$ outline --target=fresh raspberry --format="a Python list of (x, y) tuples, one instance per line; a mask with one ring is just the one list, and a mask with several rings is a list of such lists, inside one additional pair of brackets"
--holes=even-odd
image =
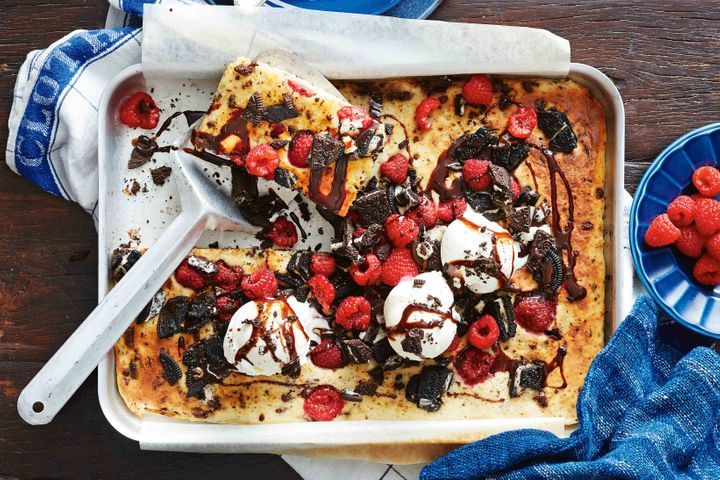
[(515, 302), (513, 308), (516, 322), (521, 326), (527, 330), (534, 333), (542, 333), (550, 328), (555, 321), (557, 305), (556, 302), (541, 296), (528, 296), (518, 298)]
[(412, 242), (419, 234), (418, 224), (408, 217), (394, 214), (387, 218), (385, 225), (387, 235), (395, 247), (401, 248), (406, 246)]
[(383, 264), (381, 270), (381, 279), (384, 284), (391, 286), (395, 286), (404, 278), (409, 277), (413, 277), (419, 274), (419, 269), (413, 258), (412, 253), (407, 248), (394, 248), (387, 259)]
[(511, 180), (511, 190), (513, 197), (513, 202), (515, 202), (518, 198), (521, 192), (521, 188), (519, 183), (516, 178), (512, 177)]
[(667, 213), (670, 219), (676, 226), (681, 227), (688, 226), (693, 223), (695, 216), (695, 202), (691, 197), (684, 195), (680, 195), (670, 203), (667, 209)]
[(706, 197), (714, 197), (720, 193), (720, 171), (714, 167), (710, 166), (704, 166), (699, 168), (693, 173), (692, 180), (693, 184), (702, 195)]
[(330, 313), (330, 307), (335, 299), (336, 295), (335, 287), (334, 286), (325, 275), (317, 274), (312, 277), (308, 280), (308, 284), (311, 288), (314, 297), (320, 305), (324, 314), (327, 315)]
[(334, 341), (329, 338), (323, 338), (321, 343), (315, 346), (310, 352), (310, 358), (313, 364), (321, 368), (334, 369), (341, 367), (345, 363), (341, 349)]
[(689, 196), (696, 202), (699, 200), (706, 198), (708, 197), (705, 197), (699, 193), (695, 193)]
[(465, 383), (472, 386), (483, 382), (488, 378), (494, 359), (492, 355), (482, 350), (480, 350), (472, 346), (468, 346), (459, 353), (455, 362), (455, 367), (458, 373)]
[(355, 125), (359, 131), (365, 130), (372, 125), (372, 119), (370, 116), (369, 112), (362, 108), (355, 106), (345, 106), (340, 109), (337, 114), (341, 122), (348, 121)]
[(336, 262), (335, 258), (328, 254), (318, 253), (314, 253), (311, 258), (310, 265), (310, 271), (315, 275), (319, 274), (328, 277), (332, 276), (336, 269)]
[(698, 232), (705, 236), (711, 236), (720, 230), (720, 202), (713, 199), (705, 198), (696, 201), (695, 222)]
[(239, 288), (242, 278), (242, 269), (237, 267), (233, 268), (226, 264), (222, 259), (215, 263), (219, 271), (212, 276), (212, 283), (216, 286), (226, 291), (231, 292), (236, 290)]
[(390, 180), (393, 184), (402, 184), (407, 179), (409, 166), (409, 160), (404, 156), (400, 154), (396, 154), (383, 163), (380, 168), (381, 174)]
[(315, 95), (315, 92), (300, 82), (292, 80), (293, 79), (288, 79), (287, 82), (289, 87), (296, 93), (302, 96), (307, 97), (311, 97)]
[(708, 238), (704, 245), (706, 250), (707, 250), (708, 254), (717, 259), (720, 260), (720, 233), (717, 233)]
[(484, 190), (488, 188), (492, 185), (492, 178), (489, 172), (489, 168), (490, 162), (486, 160), (469, 159), (464, 163), (462, 171), (463, 178), (469, 187), (474, 190)]
[(680, 231), (670, 220), (667, 214), (662, 214), (655, 218), (651, 223), (645, 235), (645, 242), (652, 247), (660, 247), (672, 244), (680, 237)]
[(530, 135), (537, 125), (538, 121), (536, 112), (534, 108), (526, 106), (521, 106), (513, 115), (509, 117), (506, 128), (509, 133), (515, 138), (524, 139), (530, 136)]
[(313, 134), (307, 131), (303, 131), (296, 134), (291, 140), (288, 149), (288, 161), (294, 166), (300, 168), (306, 168), (310, 165), (308, 160), (314, 141)]
[(422, 195), (420, 198), (420, 205), (406, 214), (406, 216), (414, 221), (419, 225), (423, 225), (428, 228), (434, 226), (438, 218), (437, 207), (433, 201), (426, 196)]
[(279, 157), (277, 151), (268, 144), (262, 144), (254, 147), (249, 151), (245, 159), (245, 165), (248, 172), (252, 175), (264, 178), (270, 180), (274, 178), (274, 173), (279, 164)]
[(220, 321), (225, 323), (230, 321), (235, 312), (239, 309), (241, 305), (240, 301), (234, 298), (229, 295), (221, 295), (217, 296), (215, 301), (219, 316)]
[(706, 240), (697, 230), (695, 226), (680, 227), (680, 237), (675, 241), (674, 245), (680, 252), (689, 257), (696, 258), (702, 254), (704, 245)]
[(333, 387), (329, 385), (322, 385), (313, 389), (305, 398), (303, 408), (305, 413), (314, 421), (331, 421), (342, 412), (344, 405), (344, 401), (340, 393)]
[(381, 273), (381, 262), (374, 253), (370, 253), (365, 257), (365, 261), (361, 265), (352, 264), (349, 268), (349, 272), (354, 281), (361, 286), (366, 286), (375, 284), (379, 280)]
[(140, 127), (146, 129), (153, 129), (158, 125), (160, 114), (160, 110), (150, 95), (144, 92), (136, 92), (127, 99), (122, 105), (119, 112), (119, 120), (130, 128)]
[(206, 286), (207, 280), (205, 275), (197, 270), (191, 267), (186, 258), (174, 272), (175, 280), (184, 287), (196, 290), (201, 290)]
[(348, 330), (364, 331), (370, 326), (370, 320), (371, 306), (368, 300), (363, 297), (357, 296), (351, 296), (344, 299), (339, 305), (335, 314), (335, 323)]
[(472, 324), (471, 325), (468, 330), (468, 340), (470, 344), (479, 349), (486, 349), (495, 344), (499, 337), (500, 331), (496, 320), (493, 316), (486, 314), (481, 317)]
[(462, 95), (466, 102), (472, 104), (479, 104), (489, 106), (493, 99), (493, 91), (491, 79), (484, 75), (473, 75), (464, 85), (462, 89)]
[(438, 98), (428, 97), (421, 102), (416, 108), (415, 115), (415, 120), (419, 128), (423, 131), (428, 131), (432, 128), (432, 123), (429, 116), (432, 111), (440, 107), (441, 103)]
[(720, 261), (713, 257), (707, 254), (700, 257), (696, 263), (693, 271), (693, 275), (697, 281), (703, 285), (712, 286), (720, 285)]
[(274, 296), (278, 287), (277, 280), (273, 272), (266, 268), (260, 268), (251, 274), (244, 277), (241, 282), (241, 287), (245, 295), (251, 299), (260, 299)]
[(284, 217), (280, 216), (274, 221), (272, 227), (264, 236), (269, 239), (276, 245), (282, 248), (291, 248), (298, 240), (298, 236), (296, 228), (293, 222)]
[(439, 220), (446, 223), (449, 223), (463, 215), (467, 207), (466, 199), (460, 198), (456, 198), (440, 203), (437, 208), (437, 215)]

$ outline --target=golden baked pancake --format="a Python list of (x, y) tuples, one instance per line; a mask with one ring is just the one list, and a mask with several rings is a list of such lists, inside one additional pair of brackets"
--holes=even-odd
[[(497, 79), (477, 76), (336, 83), (351, 104), (374, 110), (377, 120), (393, 126), (375, 166), (359, 168), (354, 189), (332, 222), (335, 230), (333, 249), (325, 256), (292, 250), (294, 227), (285, 219), (264, 230), (267, 242), (276, 244), (266, 249), (196, 249), (115, 347), (118, 389), (131, 411), (140, 416), (151, 413), (189, 420), (246, 424), (330, 420), (385, 420), (562, 417), (567, 425), (577, 422), (575, 405), (589, 365), (602, 346), (605, 317), (603, 235), (606, 127), (603, 109), (587, 89), (569, 80)], [(257, 89), (266, 105), (282, 101), (281, 74), (263, 69), (263, 84), (253, 76), (253, 87), (244, 87), (230, 68), (225, 74), (212, 110), (198, 131), (216, 135), (232, 114), (230, 95), (242, 106)], [(295, 95), (295, 107), (335, 111), (337, 105)], [(272, 140), (268, 121), (253, 125), (246, 118), (250, 138)], [(128, 252), (118, 252), (112, 263), (118, 276), (128, 267)], [(311, 131), (326, 128), (295, 117), (283, 123)], [(305, 309), (309, 308), (327, 326), (310, 329)], [(269, 279), (255, 272), (273, 271), (277, 288), (268, 287)], [(302, 177), (302, 173), (287, 166), (287, 151), (279, 164)]]

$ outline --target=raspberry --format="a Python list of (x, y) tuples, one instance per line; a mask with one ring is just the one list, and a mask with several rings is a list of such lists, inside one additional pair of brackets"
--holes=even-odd
[(294, 223), (281, 216), (274, 221), (271, 229), (266, 234), (266, 238), (270, 239), (276, 245), (283, 248), (291, 248), (298, 240), (298, 235)]
[(700, 257), (696, 263), (693, 271), (693, 275), (697, 281), (703, 285), (712, 286), (720, 285), (720, 261), (713, 257), (707, 254)]
[(696, 201), (695, 220), (695, 224), (699, 233), (705, 236), (710, 236), (719, 231), (720, 231), (720, 202), (713, 199), (704, 198)]
[(709, 255), (719, 260), (720, 260), (720, 233), (716, 233), (705, 241), (705, 247)]
[(414, 277), (419, 274), (419, 269), (412, 256), (411, 252), (405, 248), (394, 248), (387, 259), (383, 264), (381, 270), (381, 281), (387, 285), (392, 286), (397, 285), (403, 278), (410, 277)]
[(315, 95), (315, 92), (301, 83), (288, 78), (287, 82), (289, 87), (296, 93), (305, 97), (311, 97)]
[(314, 421), (330, 421), (340, 414), (344, 406), (344, 401), (340, 393), (333, 387), (329, 385), (322, 385), (313, 389), (305, 398), (303, 408), (305, 413)]
[(335, 323), (348, 330), (364, 331), (370, 326), (370, 318), (371, 306), (368, 300), (363, 297), (355, 296), (351, 296), (344, 299), (340, 304), (335, 314)]
[(354, 239), (359, 238), (367, 231), (367, 229), (363, 227), (358, 227), (353, 231), (352, 236)]
[(484, 190), (488, 188), (492, 185), (492, 178), (489, 172), (489, 168), (490, 162), (484, 160), (468, 159), (463, 166), (462, 172), (464, 180), (469, 187), (474, 190)]
[(356, 127), (358, 131), (364, 130), (372, 125), (372, 119), (369, 114), (365, 109), (355, 106), (345, 106), (340, 109), (337, 114), (341, 122), (348, 121), (352, 123)]
[(539, 334), (549, 329), (555, 320), (557, 306), (556, 302), (541, 296), (530, 296), (526, 297), (521, 297), (515, 301), (513, 308), (516, 322), (528, 331)]
[(289, 145), (288, 156), (288, 161), (294, 166), (300, 168), (305, 168), (309, 165), (308, 160), (314, 140), (313, 136), (310, 132), (304, 131), (296, 134), (292, 139)]
[(336, 260), (331, 255), (319, 253), (314, 253), (311, 258), (310, 265), (310, 270), (314, 275), (319, 274), (328, 277), (332, 276), (336, 269)]
[(680, 236), (674, 243), (675, 247), (682, 253), (687, 256), (694, 258), (699, 257), (702, 253), (705, 242), (705, 238), (700, 234), (694, 226), (680, 227)]
[(458, 373), (465, 383), (472, 386), (483, 382), (488, 378), (494, 359), (492, 355), (484, 351), (468, 346), (459, 353), (455, 362), (455, 367)]
[(322, 308), (323, 313), (327, 316), (330, 312), (330, 307), (335, 299), (336, 295), (335, 287), (334, 286), (325, 275), (317, 274), (308, 280), (308, 284), (312, 289), (313, 296), (318, 302)]
[(695, 202), (691, 197), (684, 195), (680, 195), (670, 203), (667, 209), (667, 213), (671, 221), (678, 227), (688, 226), (693, 223), (695, 216), (695, 208), (696, 210)]
[(417, 223), (407, 217), (396, 214), (394, 214), (387, 218), (385, 225), (387, 235), (395, 247), (401, 248), (406, 246), (412, 242), (419, 234), (419, 229)]
[(484, 75), (474, 75), (463, 85), (462, 92), (463, 97), (467, 103), (473, 104), (490, 105), (493, 98), (493, 92), (492, 83), (488, 77)]
[(654, 219), (645, 234), (645, 242), (652, 247), (662, 247), (674, 243), (680, 236), (680, 231), (670, 220), (667, 214), (662, 214)]
[(349, 272), (354, 281), (361, 286), (366, 286), (375, 284), (379, 280), (381, 273), (381, 263), (375, 254), (371, 253), (365, 256), (365, 261), (360, 265), (352, 264), (349, 269)]
[(251, 299), (260, 299), (274, 296), (277, 290), (278, 284), (273, 272), (266, 268), (260, 268), (251, 274), (244, 277), (241, 282), (241, 286), (244, 294)]
[(144, 92), (136, 92), (127, 99), (122, 105), (119, 112), (119, 120), (130, 128), (140, 127), (146, 129), (153, 129), (157, 126), (160, 115), (160, 110), (150, 95)]
[(439, 220), (443, 222), (449, 223), (463, 215), (467, 207), (466, 199), (460, 198), (455, 198), (439, 204), (437, 208), (437, 215)]
[(217, 311), (218, 309), (219, 319), (223, 322), (229, 322), (234, 314), (241, 306), (241, 302), (234, 298), (229, 295), (219, 295), (215, 300)]
[(312, 362), (315, 365), (322, 368), (333, 369), (341, 367), (344, 363), (344, 360), (342, 352), (340, 348), (334, 341), (329, 338), (324, 338), (321, 342), (312, 349), (309, 355)]
[(175, 280), (184, 287), (196, 290), (201, 290), (206, 286), (207, 282), (206, 276), (189, 265), (186, 258), (174, 272)]
[(406, 214), (406, 216), (414, 221), (419, 225), (423, 225), (428, 228), (434, 226), (438, 217), (437, 208), (434, 202), (426, 196), (420, 196), (420, 205)]
[(530, 135), (537, 125), (538, 121), (536, 112), (534, 108), (525, 106), (521, 106), (508, 120), (506, 127), (509, 133), (515, 138), (524, 139), (530, 136)]
[(693, 173), (692, 180), (693, 184), (702, 195), (706, 197), (714, 197), (720, 193), (720, 171), (714, 167), (710, 166), (702, 166)]
[(419, 128), (423, 131), (430, 131), (432, 124), (428, 117), (432, 111), (440, 107), (441, 103), (438, 98), (428, 97), (421, 102), (416, 108), (415, 115), (415, 120)]
[(252, 175), (264, 178), (270, 180), (274, 178), (274, 173), (279, 164), (279, 157), (277, 151), (267, 144), (262, 144), (254, 147), (249, 151), (245, 159), (245, 165), (248, 172)]
[(409, 160), (404, 156), (400, 154), (396, 154), (383, 163), (380, 168), (381, 174), (390, 180), (393, 184), (402, 184), (407, 179), (409, 166)]
[(495, 344), (499, 337), (500, 331), (496, 320), (493, 316), (486, 314), (481, 317), (470, 326), (468, 332), (468, 340), (470, 344), (479, 349), (485, 349), (490, 347)]
[(237, 290), (240, 285), (242, 278), (242, 270), (239, 268), (233, 268), (226, 264), (222, 259), (215, 263), (219, 270), (212, 278), (212, 283), (216, 286), (226, 291), (231, 292)]
[(511, 180), (511, 190), (513, 197), (513, 202), (517, 200), (521, 192), (521, 188), (519, 183), (516, 178), (512, 177)]

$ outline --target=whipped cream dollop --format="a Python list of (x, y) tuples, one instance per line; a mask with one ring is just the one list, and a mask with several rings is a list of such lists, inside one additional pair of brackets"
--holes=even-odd
[(230, 320), (223, 344), (225, 359), (240, 372), (251, 376), (262, 375), (274, 375), (282, 372), (283, 368), (297, 361), (301, 366), (307, 360), (311, 342), (320, 343), (320, 338), (316, 330), (329, 329), (327, 322), (308, 302), (300, 302), (291, 296), (286, 298), (256, 300), (246, 303), (238, 309)]
[(495, 222), (489, 220), (483, 215), (468, 207), (462, 216), (449, 224), (442, 238), (440, 255), (442, 263), (450, 277), (458, 282), (458, 287), (463, 285), (477, 294), (491, 293), (501, 288), (522, 264), (518, 259), (519, 246), (508, 231)]
[(431, 271), (403, 280), (391, 290), (384, 303), (385, 330), (392, 348), (402, 357), (416, 361), (433, 358), (442, 354), (451, 344), (457, 331), (457, 322), (461, 319), (453, 307), (454, 297), (441, 272)]

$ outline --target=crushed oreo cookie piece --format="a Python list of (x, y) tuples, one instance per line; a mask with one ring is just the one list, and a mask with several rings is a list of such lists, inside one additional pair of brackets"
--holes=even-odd
[(396, 354), (390, 343), (388, 338), (386, 337), (372, 344), (372, 350), (373, 356), (375, 360), (379, 365), (383, 365), (391, 357), (396, 355)]
[(453, 378), (453, 374), (451, 370), (442, 366), (424, 366), (420, 373), (411, 377), (406, 388), (406, 398), (416, 404), (420, 408), (430, 412), (436, 412), (442, 405), (442, 396), (446, 393), (449, 388)]
[(500, 295), (487, 302), (486, 308), (489, 314), (493, 316), (496, 320), (500, 331), (499, 339), (503, 341), (507, 340), (516, 335), (516, 325), (512, 301), (508, 295)]
[(251, 224), (267, 229), (271, 228), (272, 224), (269, 219), (282, 210), (286, 209), (287, 205), (282, 199), (274, 190), (270, 189), (267, 194), (249, 200), (242, 204), (241, 209), (244, 218)]
[(263, 109), (262, 118), (270, 123), (279, 123), (285, 120), (297, 117), (299, 114), (294, 105), (292, 97), (290, 94), (283, 94), (283, 101), (279, 104), (268, 106)]
[(118, 281), (131, 269), (140, 258), (142, 254), (139, 250), (121, 247), (114, 250), (111, 255), (110, 266), (113, 280)]
[(424, 337), (424, 333), (422, 329), (418, 328), (410, 328), (401, 342), (401, 346), (405, 352), (406, 352), (420, 356), (422, 352), (422, 341)]
[(540, 198), (539, 194), (533, 190), (529, 187), (524, 187), (520, 194), (518, 198), (518, 204), (522, 205), (531, 206), (536, 206)]
[(356, 199), (354, 205), (358, 212), (362, 217), (365, 225), (376, 224), (385, 225), (386, 219), (395, 213), (392, 207), (386, 191), (379, 189), (364, 194)]
[(362, 290), (346, 271), (338, 269), (329, 279), (335, 288), (336, 298), (340, 299), (355, 295), (362, 295)]
[(531, 208), (527, 206), (510, 209), (507, 214), (508, 225), (510, 232), (514, 234), (524, 232), (529, 232), (531, 224)]
[(543, 230), (537, 230), (531, 243), (529, 263), (536, 264), (542, 261), (551, 250), (557, 250), (556, 242), (553, 235)]
[(351, 362), (357, 364), (361, 364), (366, 363), (373, 358), (373, 353), (370, 347), (361, 340), (359, 339), (345, 339), (340, 342), (340, 345), (345, 357)]
[(159, 338), (167, 338), (174, 335), (180, 331), (180, 327), (183, 323), (188, 312), (190, 304), (190, 299), (186, 296), (176, 296), (168, 300), (162, 307), (159, 313), (159, 318), (157, 324), (157, 333)]
[(510, 172), (513, 172), (527, 157), (530, 151), (530, 147), (524, 142), (506, 144), (491, 147), (491, 158), (492, 162), (504, 168)]
[[(355, 392), (361, 395), (366, 396), (370, 396), (374, 395), (376, 391), (379, 386), (379, 382), (373, 381), (360, 381), (354, 389)], [(382, 375), (382, 370), (380, 370), (380, 371)]]
[(340, 391), (341, 395), (342, 398), (347, 401), (354, 402), (361, 402), (363, 399), (363, 395), (352, 390), (344, 389)]
[(496, 205), (491, 193), (487, 191), (478, 191), (468, 190), (463, 193), (468, 204), (476, 211), (482, 214), (490, 220), (494, 222), (505, 218), (505, 211)]
[(240, 64), (234, 67), (234, 71), (240, 75), (245, 76), (252, 74), (257, 66), (256, 62), (253, 61), (248, 64)]
[(264, 114), (264, 107), (263, 103), (262, 98), (256, 90), (249, 98), (243, 112), (243, 117), (249, 121), (256, 126), (260, 123), (263, 118)]
[(324, 169), (330, 165), (336, 163), (344, 153), (344, 146), (341, 141), (327, 133), (320, 133), (315, 135), (308, 160), (309, 166), (311, 170), (315, 171)]
[(543, 292), (551, 296), (557, 294), (564, 280), (565, 268), (561, 257), (557, 250), (551, 248), (537, 266), (534, 262), (530, 266), (533, 272), (534, 278)]
[(497, 144), (498, 138), (484, 127), (480, 127), (479, 129), (472, 133), (462, 136), (454, 143), (454, 147), (449, 150), (448, 154), (453, 161), (463, 162), (468, 159), (473, 158), (478, 158), (483, 151), (491, 145)]
[(135, 323), (139, 324), (144, 323), (154, 317), (158, 315), (162, 307), (165, 302), (166, 296), (165, 292), (163, 290), (159, 290), (147, 304), (136, 318)]
[(201, 399), (205, 398), (204, 388), (207, 384), (219, 382), (223, 378), (231, 371), (231, 367), (224, 357), (223, 346), (223, 337), (218, 335), (214, 335), (193, 344), (186, 350), (182, 357), (182, 362), (187, 368), (186, 380), (187, 390), (187, 397), (195, 397)]
[(383, 145), (384, 136), (382, 133), (378, 133), (372, 125), (358, 134), (355, 139), (355, 143), (357, 148), (355, 155), (360, 158), (367, 157), (378, 152)]
[(149, 170), (154, 184), (158, 186), (163, 186), (171, 174), (172, 172), (172, 168), (168, 166), (162, 166), (157, 168)]
[(396, 185), (391, 187), (387, 190), (392, 193), (394, 203), (398, 206), (408, 209), (412, 209), (420, 204), (420, 196), (408, 186), (404, 185)]
[(197, 270), (203, 273), (211, 275), (215, 274), (219, 271), (217, 265), (213, 262), (202, 257), (191, 255), (187, 260), (188, 265)]
[(141, 167), (151, 160), (154, 153), (157, 152), (159, 147), (155, 139), (145, 135), (141, 135), (135, 140), (135, 144), (130, 156), (128, 163), (128, 169), (135, 169)]
[(538, 125), (549, 140), (549, 145), (552, 150), (567, 153), (572, 152), (577, 145), (577, 137), (572, 127), (566, 114), (553, 108), (549, 110), (541, 110), (537, 112), (538, 118)]
[(372, 94), (369, 98), (369, 107), (368, 111), (371, 117), (377, 119), (382, 115), (383, 107), (382, 97), (378, 95)]
[(274, 175), (274, 181), (278, 184), (284, 187), (288, 188), (292, 188), (295, 183), (295, 178), (293, 174), (286, 170), (282, 168), (276, 168)]
[(466, 102), (462, 94), (456, 94), (454, 98), (454, 110), (456, 115), (459, 116), (463, 116), (465, 112)]
[(490, 171), (493, 181), (492, 198), (495, 204), (499, 207), (505, 207), (513, 204), (513, 197), (511, 185), (512, 181), (512, 177), (506, 169), (500, 166), (490, 163)]
[(281, 370), (281, 374), (294, 379), (299, 377), (301, 370), (301, 366), (298, 360), (284, 366)]
[(310, 266), (312, 255), (312, 253), (307, 251), (295, 251), (291, 257), (287, 267), (287, 271), (295, 275), (306, 282), (313, 276), (310, 270)]
[(192, 333), (197, 331), (204, 325), (214, 319), (217, 315), (217, 311), (215, 297), (212, 293), (205, 292), (195, 296), (192, 300), (184, 319), (180, 326), (182, 331), (188, 333)]
[(547, 375), (546, 366), (544, 362), (533, 362), (531, 363), (518, 365), (516, 369), (511, 372), (510, 385), (510, 397), (516, 397), (522, 394), (523, 391), (526, 387), (540, 392), (544, 387)]
[(158, 359), (163, 369), (164, 375), (169, 385), (175, 385), (182, 377), (182, 372), (179, 365), (174, 358), (163, 349), (161, 349), (159, 355)]
[(361, 235), (353, 240), (353, 244), (360, 252), (367, 252), (384, 239), (385, 230), (384, 227), (378, 224), (370, 224), (367, 228)]

